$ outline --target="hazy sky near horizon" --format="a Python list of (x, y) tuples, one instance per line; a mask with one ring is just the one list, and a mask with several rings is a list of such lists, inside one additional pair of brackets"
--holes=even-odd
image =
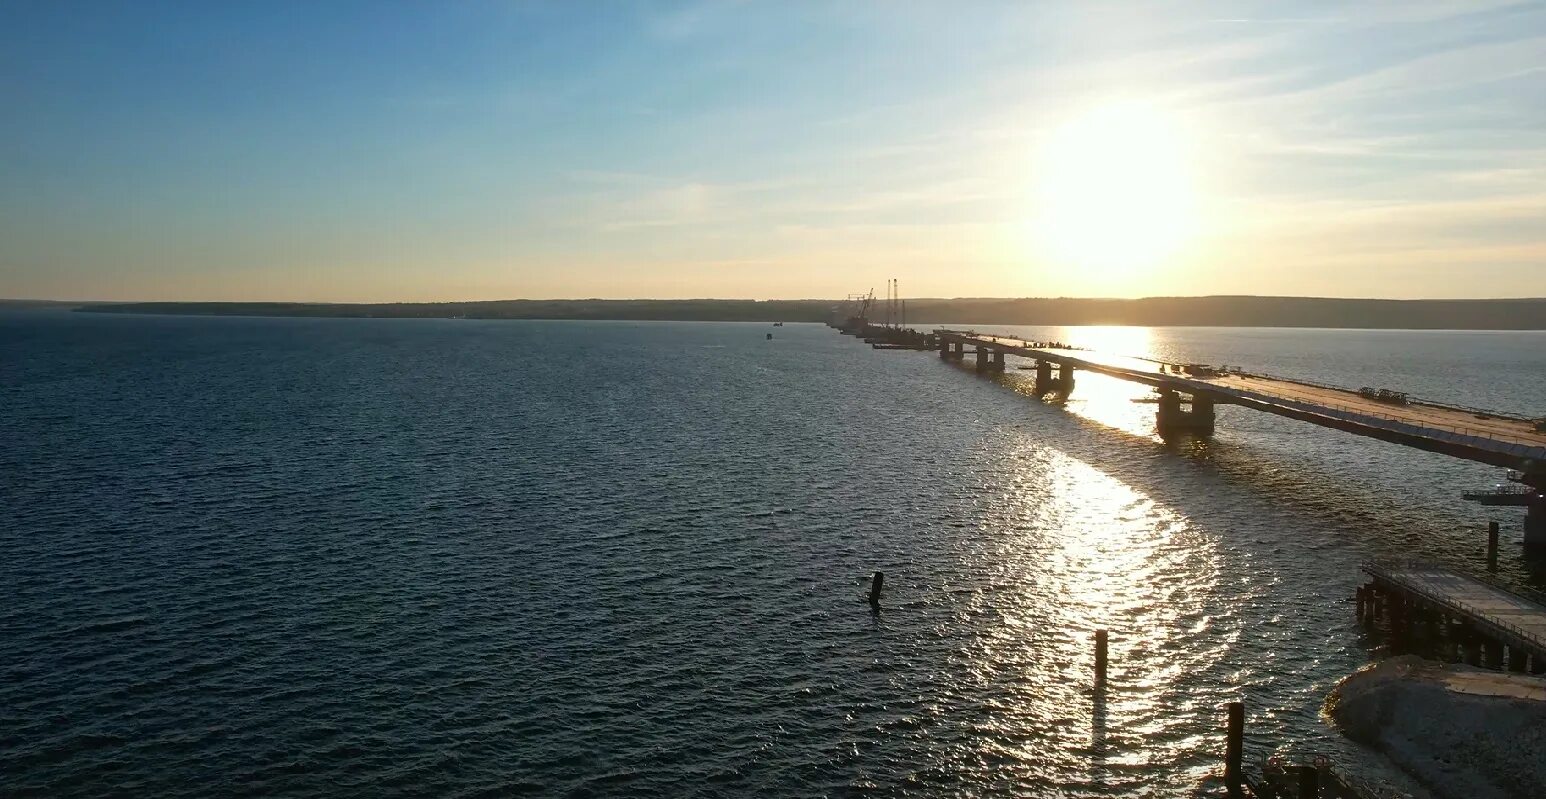
[(838, 297), (899, 279), (908, 296), (1124, 296), (1232, 293), (1388, 297), (1546, 297), (1546, 6), (1541, 3), (839, 2), (58, 3), (0, 2), (0, 298), (358, 301), (586, 297)]

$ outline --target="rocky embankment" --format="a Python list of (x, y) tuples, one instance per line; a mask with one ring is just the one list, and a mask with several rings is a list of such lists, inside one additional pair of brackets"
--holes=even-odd
[(1414, 778), (1429, 786), (1437, 795), (1457, 799), (1536, 799), (1546, 796), (1546, 679), (1445, 664), (1409, 656), (1388, 659), (1345, 678), (1328, 699), (1328, 712), (1346, 736), (1377, 749)]

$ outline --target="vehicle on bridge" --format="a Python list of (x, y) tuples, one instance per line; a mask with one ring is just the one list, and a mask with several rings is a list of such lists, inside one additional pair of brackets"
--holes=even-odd
[(1383, 388), (1361, 387), (1358, 392), (1363, 397), (1388, 404), (1403, 405), (1409, 404), (1409, 399), (1406, 393)]

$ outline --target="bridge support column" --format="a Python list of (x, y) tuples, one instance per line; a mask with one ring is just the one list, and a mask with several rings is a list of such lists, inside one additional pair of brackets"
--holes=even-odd
[(951, 356), (952, 360), (959, 361), (964, 360), (964, 344), (959, 341), (953, 343), (952, 355)]
[(989, 352), (979, 345), (975, 350), (975, 368), (978, 373), (983, 372), (987, 370), (988, 366), (988, 360)]
[(1507, 671), (1521, 673), (1526, 671), (1527, 656), (1525, 651), (1514, 644), (1509, 644), (1508, 649)]
[(1180, 406), (1180, 398), (1176, 392), (1165, 390), (1160, 393), (1157, 409), (1157, 416), (1156, 420), (1157, 428), (1162, 436), (1167, 436), (1177, 425), (1183, 412)]
[(1158, 405), (1156, 425), (1161, 437), (1168, 438), (1181, 432), (1199, 436), (1212, 435), (1215, 425), (1214, 402), (1212, 398), (1204, 395), (1195, 395), (1190, 399), (1191, 410), (1183, 410), (1181, 396), (1174, 391), (1162, 389)]
[(951, 351), (950, 342), (941, 338), (939, 341), (939, 358), (949, 360)]
[(1037, 396), (1043, 396), (1054, 389), (1052, 378), (1052, 367), (1050, 362), (1038, 360), (1035, 365), (1035, 380), (1033, 390)]
[(1202, 394), (1193, 394), (1191, 414), (1193, 418), (1194, 426), (1199, 429), (1205, 428), (1207, 433), (1212, 433), (1215, 425), (1215, 404), (1212, 397)]
[(1075, 385), (1074, 370), (1073, 366), (1065, 363), (1059, 365), (1056, 392), (1065, 398), (1071, 395)]
[(1502, 643), (1491, 639), (1483, 639), (1481, 647), (1482, 651), (1481, 665), (1485, 668), (1494, 669), (1502, 669)]
[(1005, 371), (1005, 354), (1002, 350), (992, 352), (992, 359), (990, 367), (993, 372), (1001, 373)]
[(1535, 652), (1530, 657), (1530, 673), (1534, 675), (1541, 675), (1546, 674), (1546, 656), (1539, 652)]

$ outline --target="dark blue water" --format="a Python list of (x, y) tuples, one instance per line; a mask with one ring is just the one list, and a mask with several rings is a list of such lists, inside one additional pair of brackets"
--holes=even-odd
[[(1464, 565), (1479, 559), (1481, 511), (1458, 502), (1458, 490), (1497, 479), (1492, 470), (1227, 407), (1214, 443), (1166, 447), (1129, 386), (1087, 376), (1066, 408), (1017, 394), (1018, 374), (987, 380), (926, 354), (878, 352), (821, 327), (703, 324), (163, 318), (32, 312), (0, 315), (0, 779), (3, 795), (735, 796), (1192, 795), (1221, 762), (1221, 703), (1248, 702), (1253, 757), (1284, 745), (1333, 750), (1375, 774), (1381, 763), (1342, 743), (1319, 715), (1325, 691), (1371, 655), (1347, 603), (1361, 558), (1416, 551)], [(1054, 331), (1062, 339), (1364, 385), (1372, 381), (1473, 404), (1546, 412), (1546, 335), (1089, 329)], [(1111, 685), (1092, 690), (1090, 635), (1112, 631)], [(887, 571), (885, 610), (873, 616), (862, 598), (870, 571)], [(1539, 580), (1511, 550), (1504, 563), (1511, 580)]]

